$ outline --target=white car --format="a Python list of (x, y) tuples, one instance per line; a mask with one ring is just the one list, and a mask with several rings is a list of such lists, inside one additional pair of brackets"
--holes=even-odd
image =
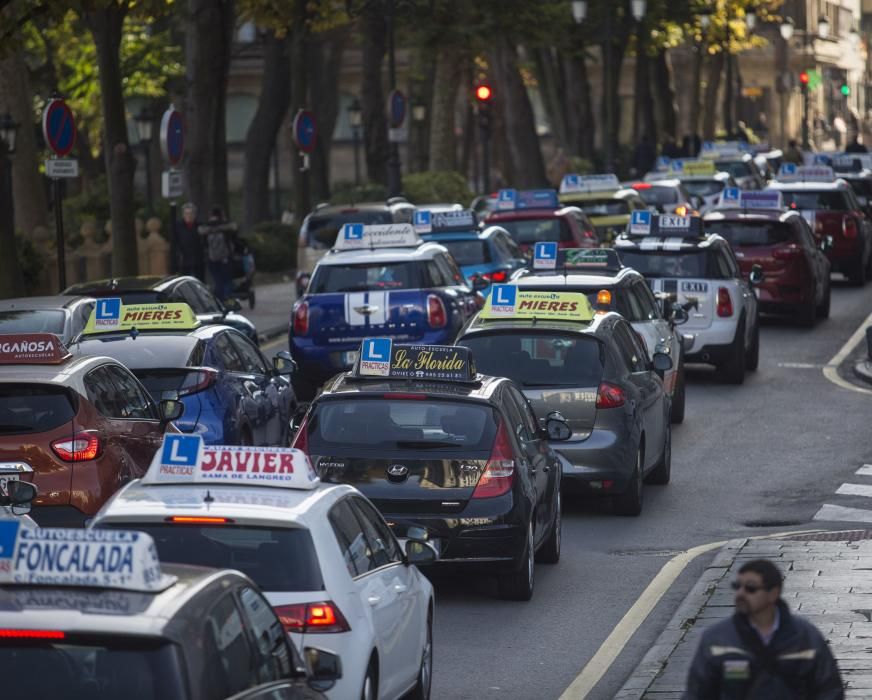
[[(412, 690), (419, 699), (429, 697), (432, 674), (433, 587), (411, 562), (433, 562), (435, 551), (412, 535), (404, 552), (376, 508), (352, 486), (320, 484), (305, 453), (293, 449), (210, 446), (190, 447), (198, 436), (169, 435), (144, 478), (129, 483), (106, 503), (90, 525), (97, 528), (134, 528), (152, 535), (162, 561), (241, 570), (258, 584), (298, 647), (319, 646), (340, 655), (343, 676), (327, 694), (331, 698), (399, 698)], [(178, 464), (185, 464), (191, 473), (179, 475)]]

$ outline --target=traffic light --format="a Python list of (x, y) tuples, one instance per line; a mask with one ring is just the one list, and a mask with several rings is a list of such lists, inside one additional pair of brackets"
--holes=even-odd
[(475, 93), (476, 99), (480, 105), (484, 103), (489, 103), (492, 98), (493, 94), (491, 88), (486, 84), (480, 84), (476, 89)]
[(478, 85), (475, 90), (475, 96), (478, 108), (479, 127), (486, 132), (490, 127), (490, 114), (491, 102), (493, 95), (492, 88), (488, 85), (483, 83)]
[(800, 90), (804, 94), (808, 93), (810, 77), (808, 71), (802, 71), (799, 75)]
[(846, 83), (843, 83), (840, 87), (840, 91), (843, 96), (846, 97), (850, 96), (851, 92), (850, 86)]

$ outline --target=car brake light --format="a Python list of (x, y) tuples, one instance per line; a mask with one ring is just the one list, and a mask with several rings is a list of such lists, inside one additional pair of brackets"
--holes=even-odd
[(56, 455), (65, 461), (76, 462), (94, 460), (102, 454), (102, 444), (98, 436), (89, 432), (81, 432), (76, 434), (69, 440), (58, 440), (51, 443), (51, 446)]
[(816, 219), (815, 224), (815, 232), (818, 233), (823, 233), (824, 229), (824, 225), (822, 220)]
[(0, 639), (46, 639), (61, 640), (65, 638), (65, 632), (56, 630), (8, 629), (0, 629)]
[(626, 394), (622, 388), (614, 384), (607, 382), (601, 382), (598, 387), (596, 405), (596, 409), (606, 409), (617, 408), (623, 406), (625, 402)]
[(224, 517), (206, 516), (170, 516), (166, 518), (166, 522), (177, 524), (217, 525), (226, 524), (231, 524), (234, 522), (232, 519)]
[(595, 238), (596, 240), (596, 235), (594, 231), (589, 229), (585, 229), (584, 234), (585, 238), (594, 240)]
[(717, 315), (720, 317), (731, 317), (733, 314), (733, 304), (728, 289), (724, 287), (719, 287), (717, 295)]
[(351, 629), (346, 619), (332, 600), (313, 603), (303, 603), (275, 606), (274, 611), (287, 632), (306, 633), (336, 633), (347, 632)]
[(444, 328), (447, 324), (447, 314), (443, 301), (437, 296), (432, 294), (427, 296), (427, 312), (428, 322), (431, 328)]
[(303, 301), (298, 303), (295, 307), (293, 313), (293, 331), (295, 335), (307, 335), (309, 324), (309, 311), (308, 302)]
[(846, 239), (854, 239), (857, 237), (858, 229), (856, 220), (851, 216), (845, 216), (843, 219), (843, 233)]
[(802, 249), (795, 244), (789, 244), (785, 246), (777, 248), (773, 251), (773, 257), (780, 260), (793, 259), (802, 255)]
[(492, 282), (500, 283), (504, 282), (507, 278), (507, 274), (505, 270), (501, 270), (488, 273), (481, 273), (482, 277)]
[(308, 440), (307, 429), (308, 417), (303, 419), (303, 420), (292, 442), (291, 447), (298, 449), (308, 454)]
[(515, 464), (513, 452), (506, 427), (503, 421), (500, 421), (491, 454), (484, 471), (481, 475), (472, 495), (473, 499), (491, 498), (506, 494), (511, 490), (514, 478)]
[(210, 387), (217, 381), (218, 373), (215, 369), (208, 368), (201, 369), (189, 372), (180, 388), (178, 390), (178, 396), (182, 396), (194, 394), (204, 390)]

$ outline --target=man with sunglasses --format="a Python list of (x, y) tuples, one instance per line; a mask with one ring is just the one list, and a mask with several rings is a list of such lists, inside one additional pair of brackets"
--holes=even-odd
[(814, 625), (791, 612), (781, 597), (783, 576), (771, 561), (761, 559), (746, 562), (739, 570), (737, 580), (732, 583), (735, 594), (736, 614), (711, 626), (704, 632), (689, 672), (685, 700), (842, 700), (844, 694), (839, 670), (826, 641)]

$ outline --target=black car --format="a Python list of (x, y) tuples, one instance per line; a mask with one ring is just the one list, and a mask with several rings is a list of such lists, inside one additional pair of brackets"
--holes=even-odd
[[(543, 428), (520, 389), (509, 379), (476, 375), (472, 353), (461, 347), (395, 345), (388, 338), (366, 339), (354, 369), (331, 380), (310, 407), (293, 445), (308, 452), (323, 481), (352, 483), (378, 507), (401, 540), (412, 525), (425, 528), (441, 562), (467, 565), (497, 574), (502, 597), (529, 601), (534, 588), (534, 560), (556, 564), (560, 555), (561, 521), (561, 463), (547, 439), (569, 438), (569, 428), (560, 414), (550, 414)], [(368, 376), (374, 367), (385, 376)]]
[(79, 295), (95, 297), (120, 297), (124, 305), (164, 302), (182, 302), (188, 304), (195, 313), (202, 324), (218, 324), (227, 325), (237, 329), (258, 344), (256, 325), (238, 312), (242, 308), (235, 299), (221, 303), (199, 278), (191, 276), (170, 275), (172, 276), (145, 276), (114, 278), (98, 280), (72, 285), (63, 291), (63, 295)]

